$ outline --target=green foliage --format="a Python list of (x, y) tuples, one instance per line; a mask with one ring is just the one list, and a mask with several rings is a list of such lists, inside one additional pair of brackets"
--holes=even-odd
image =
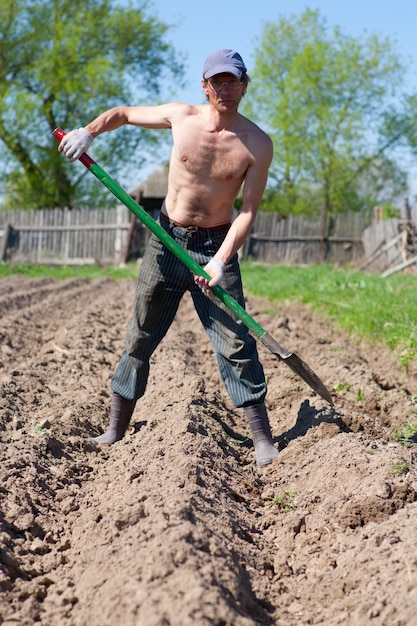
[(276, 496), (270, 494), (266, 496), (266, 499), (270, 501), (269, 508), (277, 507), (281, 512), (288, 513), (295, 508), (294, 499), (294, 493), (289, 491), (285, 491), (282, 495)]
[(399, 145), (410, 149), (412, 154), (417, 155), (417, 126), (416, 122), (417, 116), (417, 94), (412, 94), (406, 96), (403, 100), (403, 110), (399, 111), (395, 110), (384, 112), (384, 123), (382, 129), (382, 133), (386, 141), (389, 141), (391, 137), (396, 137)]
[[(406, 177), (388, 155), (388, 148), (399, 140), (398, 126), (387, 132), (386, 115), (395, 111), (394, 94), (400, 99), (405, 70), (391, 42), (373, 35), (356, 38), (346, 36), (338, 27), (330, 31), (318, 11), (307, 9), (301, 15), (266, 23), (255, 53), (255, 65), (244, 111), (270, 133), (274, 143), (275, 154), (270, 176), (276, 211), (284, 216), (290, 213), (315, 214), (322, 213), (325, 224), (329, 215), (344, 211), (368, 209), (385, 200), (393, 201), (404, 192)], [(272, 209), (273, 204), (270, 197), (262, 210)]]
[(408, 447), (417, 443), (417, 423), (408, 421), (405, 423), (400, 425), (396, 431), (392, 435), (394, 439), (404, 447)]
[[(0, 155), (7, 159), (7, 168), (2, 182), (6, 184), (6, 206), (22, 208), (76, 206), (92, 200), (95, 206), (100, 206), (108, 195), (98, 181), (84, 182), (86, 171), (82, 166), (69, 164), (57, 151), (57, 143), (51, 133), (58, 125), (67, 130), (84, 125), (104, 110), (120, 104), (136, 104), (158, 98), (167, 79), (181, 80), (182, 64), (165, 37), (170, 27), (151, 14), (146, 3), (132, 2), (123, 6), (109, 0), (0, 0), (0, 21), (2, 25), (0, 46)], [(109, 168), (115, 178), (130, 159), (137, 169), (144, 161), (145, 148), (156, 142), (155, 135), (143, 129), (121, 129), (97, 140), (91, 155)]]
[(334, 391), (338, 394), (341, 394), (346, 395), (350, 390), (350, 386), (348, 382), (344, 381), (345, 382), (339, 383), (334, 387)]
[(399, 360), (409, 362), (417, 355), (417, 323), (415, 313), (417, 309), (417, 276), (397, 274), (385, 279), (376, 275), (369, 275), (355, 270), (336, 268), (324, 265), (313, 265), (304, 268), (274, 265), (269, 267), (254, 263), (242, 263), (242, 273), (245, 289), (254, 295), (268, 298), (272, 302), (292, 300), (309, 305), (315, 310), (329, 317), (342, 328), (370, 342), (383, 342), (391, 349), (397, 351)]
[(402, 475), (408, 472), (411, 466), (411, 463), (405, 459), (401, 458), (394, 464), (390, 467), (390, 476), (395, 477), (401, 476)]
[(383, 203), (384, 204), (380, 205), (381, 208), (381, 212), (380, 219), (385, 220), (391, 219), (394, 218), (398, 218), (400, 217), (398, 208), (392, 204), (388, 203)]

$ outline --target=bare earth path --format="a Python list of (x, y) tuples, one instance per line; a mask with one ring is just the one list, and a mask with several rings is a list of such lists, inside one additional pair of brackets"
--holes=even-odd
[(362, 345), (296, 304), (274, 306), (249, 297), (247, 310), (285, 347), (296, 352), (316, 371), (330, 389), (337, 388), (334, 411), (260, 344), (259, 349), (268, 379), (267, 403), (279, 456), (274, 465), (257, 470), (242, 411), (234, 409), (220, 384), (214, 355), (187, 297), (171, 330), (155, 354), (148, 391), (136, 408), (131, 429), (122, 442), (96, 450), (89, 444), (89, 435), (100, 434), (107, 424), (110, 379), (121, 352), (134, 292), (134, 281), (32, 280), (16, 276), (0, 280), (0, 622), (5, 626), (216, 626), (286, 625), (414, 626), (417, 622), (417, 548), (417, 450), (399, 445), (391, 434), (405, 421), (417, 422), (416, 365), (405, 377), (393, 355), (382, 348)]

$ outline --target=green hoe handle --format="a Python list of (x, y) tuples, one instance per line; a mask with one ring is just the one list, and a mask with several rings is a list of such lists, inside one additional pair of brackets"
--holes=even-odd
[[(283, 347), (252, 318), (242, 306), (219, 285), (212, 288), (213, 293), (241, 320), (257, 339), (289, 367), (323, 398), (333, 406), (333, 401), (330, 393), (321, 380), (309, 366), (295, 354), (290, 352)], [(177, 258), (196, 275), (203, 277), (210, 281), (210, 277), (205, 271), (145, 210), (134, 201), (132, 197), (128, 194), (87, 154), (83, 154), (79, 160), (88, 169), (168, 248)], [(66, 134), (60, 127), (53, 131), (54, 136), (60, 141)]]

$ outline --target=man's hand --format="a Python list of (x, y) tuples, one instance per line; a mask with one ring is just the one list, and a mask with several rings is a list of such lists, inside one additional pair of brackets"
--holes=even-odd
[(87, 151), (93, 140), (92, 135), (84, 128), (80, 128), (71, 131), (65, 135), (58, 148), (59, 152), (63, 152), (70, 162), (73, 162), (81, 157), (83, 153)]
[(210, 297), (212, 296), (212, 292), (210, 288), (215, 286), (219, 284), (223, 277), (225, 264), (223, 262), (213, 258), (209, 262), (203, 269), (211, 276), (211, 280), (209, 281), (205, 278), (201, 276), (195, 276), (194, 280), (205, 294)]

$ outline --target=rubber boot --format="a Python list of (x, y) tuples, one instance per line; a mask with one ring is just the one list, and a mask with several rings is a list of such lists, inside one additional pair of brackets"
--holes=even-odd
[(271, 463), (274, 458), (278, 456), (278, 450), (273, 446), (269, 420), (264, 402), (244, 408), (245, 413), (249, 423), (255, 450), (257, 464), (260, 468)]
[(129, 400), (124, 398), (117, 393), (113, 392), (110, 411), (110, 421), (108, 429), (100, 436), (90, 439), (95, 445), (99, 445), (103, 443), (112, 444), (122, 439), (127, 429), (137, 400)]

